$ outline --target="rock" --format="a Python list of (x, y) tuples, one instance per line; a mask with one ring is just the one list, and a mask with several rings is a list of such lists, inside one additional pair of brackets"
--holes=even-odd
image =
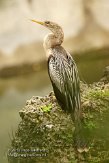
[(85, 155), (81, 153), (76, 153), (73, 142), (73, 137), (74, 125), (71, 119), (70, 115), (62, 111), (55, 98), (53, 91), (48, 95), (44, 97), (33, 97), (27, 102), (25, 108), (21, 109), (19, 113), (22, 120), (20, 123), (16, 132), (9, 151), (8, 154), (9, 163), (13, 163), (18, 162), (23, 163), (27, 162), (32, 163), (38, 162), (43, 163), (51, 162), (49, 163), (69, 163), (76, 162), (74, 163), (81, 162), (91, 162), (95, 163), (102, 162), (109, 162), (109, 129), (108, 125), (109, 113), (109, 82), (105, 86), (104, 82), (98, 82), (100, 83), (95, 83), (89, 86), (85, 84), (81, 83), (81, 88), (82, 110), (82, 115), (83, 113), (85, 127), (90, 130), (90, 135), (88, 135), (90, 142), (90, 146), (89, 144), (90, 149)]

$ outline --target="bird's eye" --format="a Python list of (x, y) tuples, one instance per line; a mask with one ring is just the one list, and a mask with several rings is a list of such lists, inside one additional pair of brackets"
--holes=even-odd
[(51, 23), (48, 21), (44, 22), (48, 25)]

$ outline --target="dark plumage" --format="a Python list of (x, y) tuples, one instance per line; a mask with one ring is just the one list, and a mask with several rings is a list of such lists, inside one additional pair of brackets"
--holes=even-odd
[[(74, 119), (78, 117), (74, 117), (75, 113), (80, 113), (80, 93), (79, 82), (78, 71), (75, 63), (73, 59), (69, 53), (65, 51), (63, 47), (61, 46), (56, 46), (55, 48), (51, 48), (52, 53), (53, 54), (49, 56), (48, 61), (48, 69), (49, 75), (51, 80), (55, 95), (58, 101), (58, 102), (63, 110), (67, 112), (71, 113), (71, 114), (73, 118)], [(79, 114), (75, 115), (78, 116), (78, 115)]]

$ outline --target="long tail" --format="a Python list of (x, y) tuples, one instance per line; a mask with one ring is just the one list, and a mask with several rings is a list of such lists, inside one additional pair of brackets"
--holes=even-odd
[(75, 122), (75, 129), (73, 137), (74, 143), (76, 150), (80, 153), (84, 152), (88, 152), (89, 150), (90, 136), (90, 131), (89, 130), (84, 123), (84, 122), (82, 119), (77, 122)]

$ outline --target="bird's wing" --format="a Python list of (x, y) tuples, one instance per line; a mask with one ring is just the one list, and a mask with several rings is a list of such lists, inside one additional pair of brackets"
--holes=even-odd
[(48, 67), (50, 79), (51, 79), (55, 94), (58, 101), (60, 103), (64, 110), (66, 110), (69, 112), (74, 112), (76, 107), (78, 110), (80, 107), (80, 102), (79, 85), (79, 80), (78, 73), (76, 65), (74, 61), (70, 55), (70, 54), (65, 51), (59, 51), (58, 49), (57, 53), (55, 48), (55, 54), (50, 56), (48, 63)]

